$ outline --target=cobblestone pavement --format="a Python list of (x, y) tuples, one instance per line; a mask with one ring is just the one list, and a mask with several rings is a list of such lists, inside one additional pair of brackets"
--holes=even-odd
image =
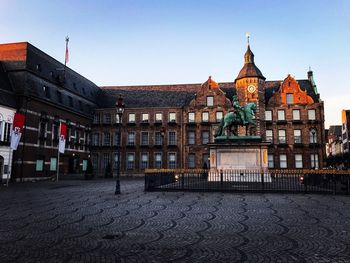
[(143, 180), (122, 180), (122, 195), (114, 196), (114, 180), (73, 181), (67, 180), (58, 183), (52, 182), (45, 182), (14, 184), (8, 188), (0, 186), (0, 262), (319, 262), (350, 262), (350, 197), (346, 196), (287, 194), (186, 193), (180, 192), (143, 192)]

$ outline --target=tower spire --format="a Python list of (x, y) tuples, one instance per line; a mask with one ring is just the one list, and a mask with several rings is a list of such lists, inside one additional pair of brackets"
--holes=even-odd
[(249, 47), (250, 43), (249, 41), (250, 39), (250, 33), (249, 32), (245, 32), (247, 33), (245, 34), (247, 39), (247, 44)]

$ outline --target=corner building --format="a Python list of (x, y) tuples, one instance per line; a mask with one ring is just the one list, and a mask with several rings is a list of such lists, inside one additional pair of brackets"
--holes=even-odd
[[(269, 142), (268, 157), (269, 167), (294, 169), (305, 168), (322, 168), (325, 154), (324, 108), (316, 87), (311, 69), (307, 73), (307, 79), (297, 80), (289, 75), (284, 80), (272, 81), (267, 81), (255, 63), (253, 53), (249, 45), (244, 56), (244, 64), (234, 82), (217, 83), (210, 77), (202, 84), (134, 86), (112, 86), (102, 87), (99, 100), (100, 106), (96, 110), (92, 130), (92, 146), (91, 150), (94, 167), (102, 173), (109, 162), (115, 167), (117, 143), (121, 143), (121, 174), (142, 174), (145, 168), (202, 168), (205, 163), (209, 164), (208, 158), (209, 151), (207, 144), (214, 141), (215, 131), (224, 115), (232, 110), (232, 96), (236, 94), (241, 105), (251, 102), (257, 102), (256, 121), (258, 125), (246, 128), (239, 126), (238, 135), (257, 135), (262, 136), (263, 140)], [(116, 141), (116, 129), (113, 124), (116, 120), (114, 104), (120, 94), (125, 99), (126, 107), (122, 122), (122, 137), (121, 142)]]

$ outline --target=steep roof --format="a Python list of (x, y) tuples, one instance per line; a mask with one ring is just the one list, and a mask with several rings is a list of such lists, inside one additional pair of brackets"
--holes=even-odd
[(141, 108), (145, 107), (149, 108), (156, 107), (181, 107), (189, 104), (192, 99), (195, 98), (195, 92), (171, 91), (144, 90), (114, 90), (116, 89), (111, 90), (101, 89), (98, 95), (99, 108), (109, 108), (114, 107), (117, 99), (120, 94), (124, 99), (125, 104), (129, 108)]
[(257, 67), (254, 62), (254, 55), (250, 48), (250, 45), (248, 45), (247, 50), (244, 56), (244, 63), (245, 63), (243, 67), (240, 71), (236, 79), (236, 81), (242, 78), (249, 77), (256, 77), (260, 78), (265, 79), (265, 78), (261, 72)]
[[(128, 107), (134, 108), (147, 107), (180, 107), (188, 105), (195, 96), (196, 93), (201, 86), (201, 84), (176, 84), (172, 85), (158, 85), (136, 86), (107, 86), (101, 87), (97, 100), (99, 103), (99, 107), (105, 108), (114, 107), (117, 97), (121, 94), (125, 100)], [(265, 81), (265, 98), (266, 104), (273, 94), (279, 90), (282, 80), (275, 81)], [(231, 100), (232, 96), (236, 94), (235, 82), (223, 82), (218, 84), (220, 89), (226, 93), (226, 97)], [(298, 80), (301, 89), (307, 91), (308, 95), (312, 97), (316, 103), (320, 100), (315, 92), (309, 80)]]

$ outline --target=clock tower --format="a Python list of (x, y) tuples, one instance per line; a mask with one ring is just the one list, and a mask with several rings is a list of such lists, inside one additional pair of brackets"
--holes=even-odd
[[(248, 131), (247, 134), (250, 135), (262, 136), (265, 130), (264, 126), (265, 112), (265, 78), (254, 62), (254, 55), (250, 48), (249, 39), (248, 35), (248, 43), (247, 50), (244, 56), (244, 66), (240, 71), (235, 81), (236, 93), (239, 101), (241, 105), (245, 105), (246, 103), (253, 102), (257, 103), (257, 108), (255, 116), (256, 122), (256, 127), (248, 127)], [(246, 133), (245, 127), (239, 127), (239, 135), (244, 136)]]

